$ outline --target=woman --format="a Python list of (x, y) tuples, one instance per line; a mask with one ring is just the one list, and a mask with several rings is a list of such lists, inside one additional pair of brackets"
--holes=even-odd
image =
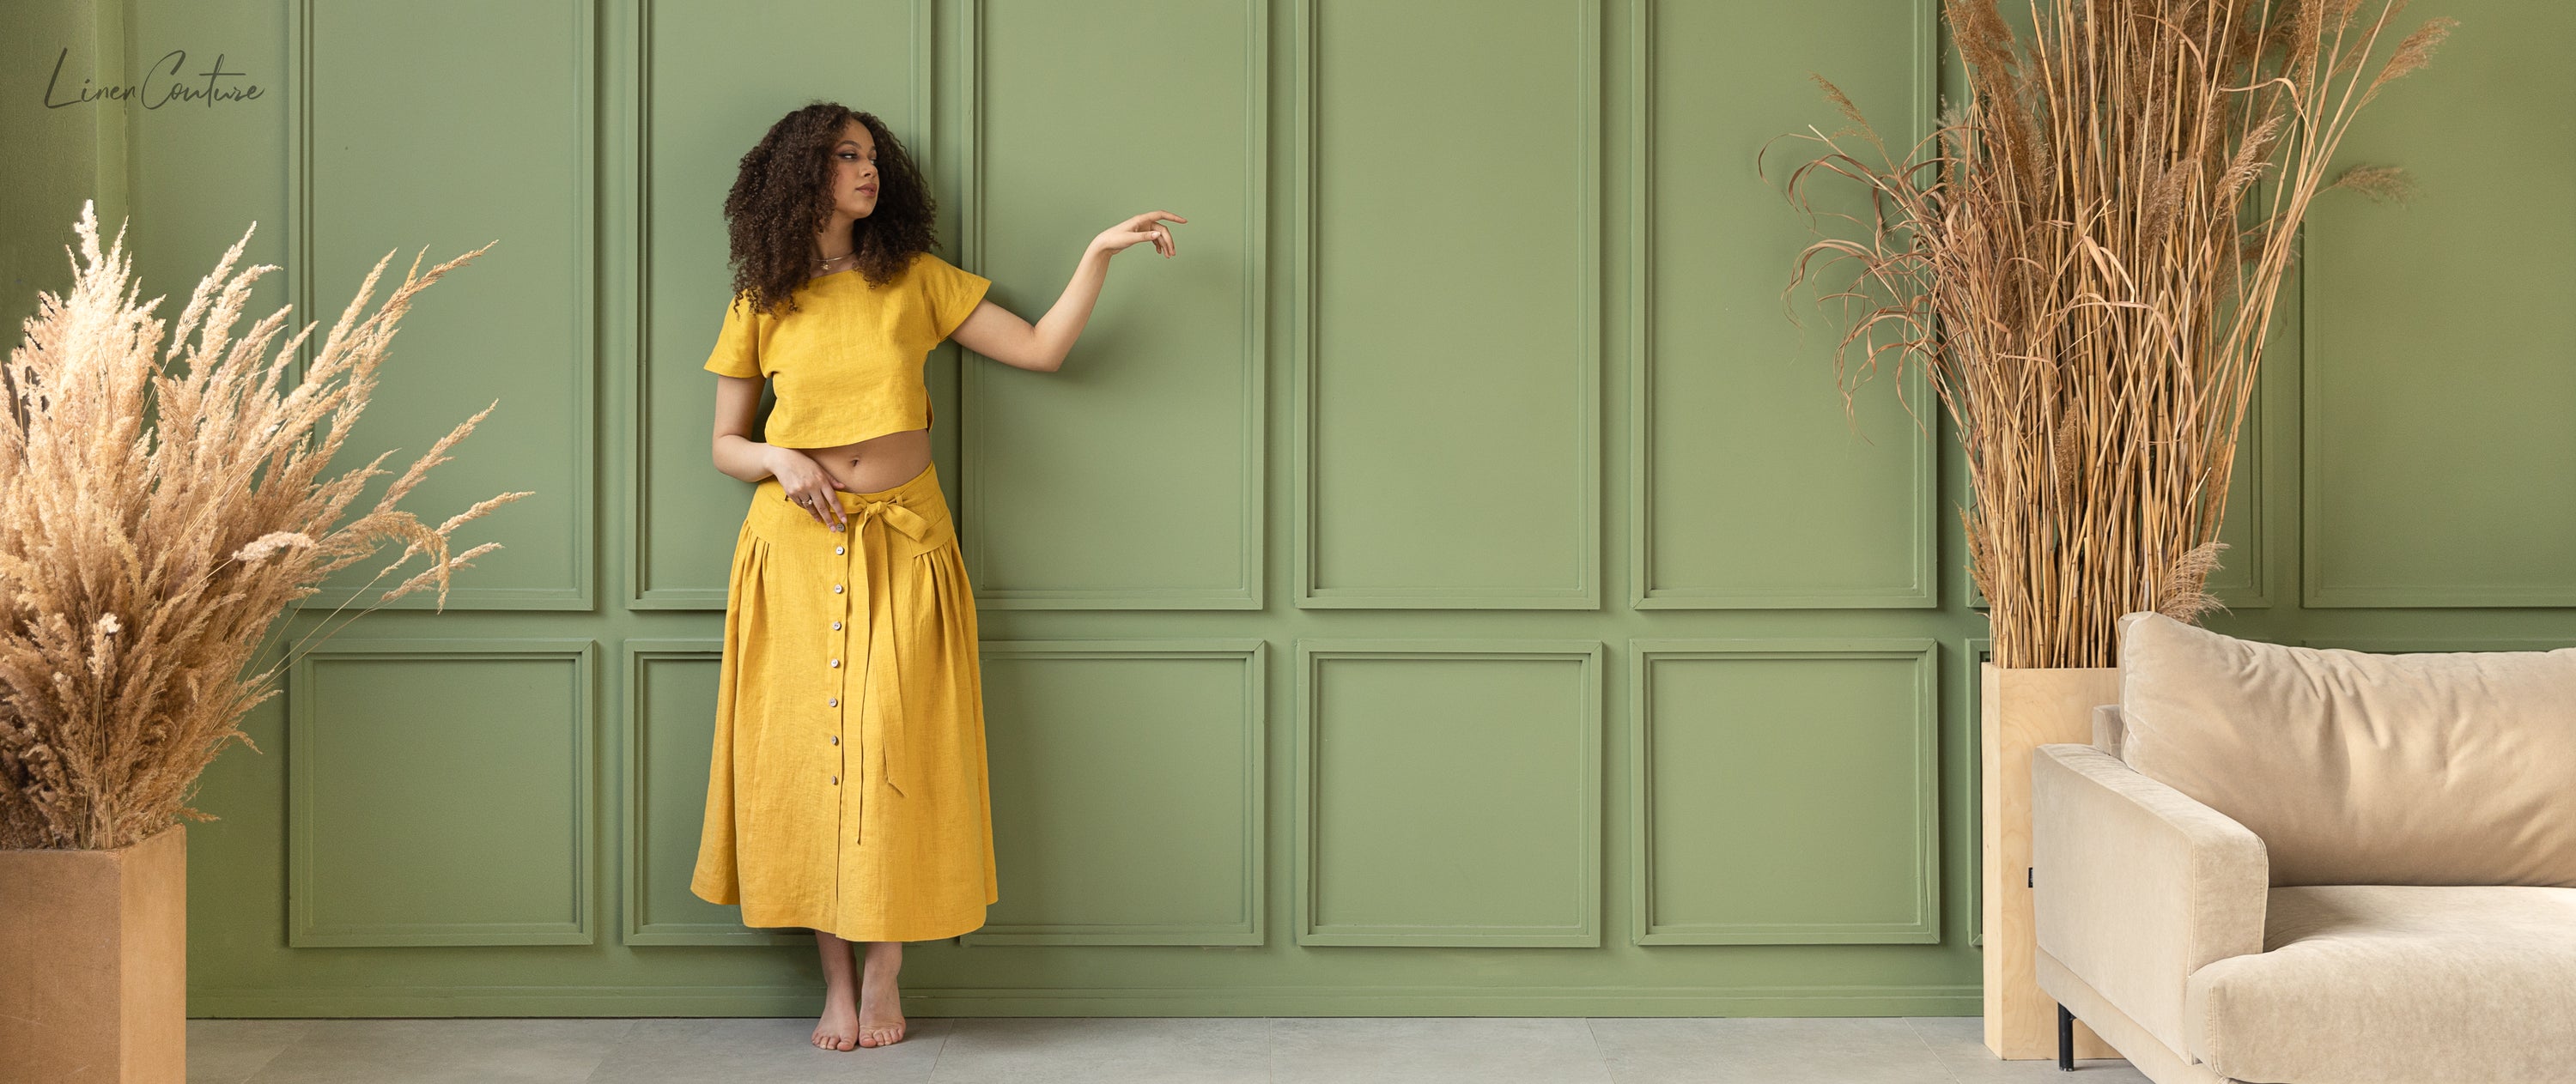
[[(950, 938), (982, 926), (986, 905), (997, 901), (973, 602), (952, 523), (931, 463), (925, 353), (950, 336), (979, 356), (1034, 372), (1057, 371), (1088, 318), (1114, 253), (1148, 240), (1167, 258), (1177, 253), (1162, 211), (1140, 214), (1094, 237), (1057, 302), (1034, 326), (984, 297), (990, 281), (934, 256), (933, 200), (906, 151), (876, 116), (817, 101), (782, 117), (744, 157), (726, 201), (735, 292), (706, 368), (718, 374), (712, 457), (722, 472), (757, 485), (732, 559), (706, 811), (691, 891), (710, 902), (740, 905), (746, 926), (812, 928), (828, 985), (813, 1044), (834, 1051), (896, 1043), (905, 1032), (897, 984), (902, 941)], [(759, 442), (754, 427), (763, 381), (775, 381), (776, 405)], [(854, 979), (851, 942), (866, 944)]]

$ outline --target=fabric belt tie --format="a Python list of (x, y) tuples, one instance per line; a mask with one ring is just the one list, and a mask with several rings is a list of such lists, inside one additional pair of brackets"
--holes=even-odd
[[(858, 595), (867, 605), (865, 644), (861, 665), (863, 710), (868, 686), (873, 680), (874, 621), (878, 588), (891, 592), (890, 560), (886, 550), (885, 530), (868, 530), (871, 523), (890, 527), (920, 542), (928, 541), (934, 527), (925, 517), (895, 500), (870, 500), (849, 509), (847, 521), (858, 538), (864, 580)], [(882, 726), (886, 782), (900, 795), (908, 792), (892, 750), (900, 746), (906, 721), (900, 677), (892, 679), (891, 709)], [(862, 830), (854, 839), (863, 842), (864, 804), (867, 791), (866, 748), (863, 734), (860, 741), (859, 795)], [(891, 624), (887, 631), (891, 648), (897, 627)], [(893, 600), (888, 596), (885, 609), (893, 612)]]

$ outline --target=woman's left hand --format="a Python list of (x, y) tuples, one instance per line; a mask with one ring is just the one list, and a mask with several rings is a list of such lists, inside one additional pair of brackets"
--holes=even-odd
[(1113, 254), (1137, 243), (1151, 240), (1166, 259), (1177, 253), (1169, 228), (1161, 220), (1186, 223), (1188, 219), (1163, 211), (1153, 211), (1135, 216), (1099, 234), (1091, 244), (1096, 249)]

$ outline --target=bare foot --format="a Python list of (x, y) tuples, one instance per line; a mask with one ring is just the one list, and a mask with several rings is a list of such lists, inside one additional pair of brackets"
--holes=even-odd
[(880, 1047), (900, 1041), (904, 1034), (906, 1021), (901, 1012), (897, 975), (900, 964), (900, 955), (893, 956), (884, 963), (878, 962), (886, 956), (872, 951), (866, 964), (862, 969), (863, 983), (857, 1019), (860, 1046)]
[(826, 1050), (847, 1051), (860, 1043), (861, 1031), (858, 1013), (848, 986), (835, 984), (828, 989), (825, 1006), (811, 1040), (815, 1046)]

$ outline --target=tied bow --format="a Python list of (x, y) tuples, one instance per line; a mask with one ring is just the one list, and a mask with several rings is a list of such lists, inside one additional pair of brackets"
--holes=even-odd
[[(927, 518), (896, 500), (870, 500), (849, 510), (850, 531), (858, 537), (859, 557), (869, 589), (859, 597), (866, 601), (868, 630), (865, 641), (871, 660), (861, 668), (862, 676), (876, 672), (871, 659), (875, 643), (875, 595), (891, 589), (880, 580), (891, 575), (891, 562), (886, 553), (884, 530), (867, 531), (869, 523), (885, 524), (921, 543), (929, 540), (933, 527)], [(891, 706), (883, 723), (883, 751), (887, 784), (899, 794), (908, 794), (908, 773), (899, 767), (893, 750), (903, 747), (907, 718), (900, 676), (890, 679), (891, 695), (884, 699)], [(901, 657), (897, 637), (901, 622), (894, 621), (886, 629), (889, 650)], [(860, 741), (861, 766), (859, 792), (863, 811), (866, 791), (865, 740)]]
[(878, 519), (918, 541), (927, 541), (931, 530), (931, 523), (917, 512), (897, 501), (890, 500), (865, 501), (851, 511), (851, 519), (862, 531), (867, 520)]

